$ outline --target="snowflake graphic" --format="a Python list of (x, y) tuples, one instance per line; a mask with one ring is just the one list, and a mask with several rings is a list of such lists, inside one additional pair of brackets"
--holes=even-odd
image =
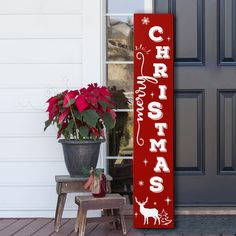
[(139, 183), (139, 186), (143, 186), (144, 185), (144, 181), (140, 180), (142, 181), (139, 181), (138, 185)]
[(167, 201), (166, 202), (168, 206), (171, 201), (172, 201), (169, 197), (168, 195), (167, 198), (163, 201)]
[(147, 17), (143, 17), (142, 22), (143, 25), (148, 25), (150, 22), (149, 18)]
[(146, 166), (148, 162), (146, 158), (143, 162), (144, 162), (145, 166)]

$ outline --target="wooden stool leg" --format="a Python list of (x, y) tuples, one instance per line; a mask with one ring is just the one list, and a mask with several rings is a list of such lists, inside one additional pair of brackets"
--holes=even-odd
[(122, 229), (123, 234), (126, 235), (127, 234), (126, 225), (124, 217), (124, 211), (122, 207), (120, 210), (119, 208), (120, 217), (121, 221)]
[(85, 236), (86, 222), (87, 211), (81, 210), (82, 212), (82, 216), (81, 227), (79, 231), (80, 232), (79, 236)]
[(58, 232), (60, 227), (61, 220), (63, 212), (66, 199), (67, 194), (66, 193), (62, 193), (58, 195), (57, 205), (56, 210), (55, 216), (54, 227), (55, 231)]
[(78, 233), (80, 226), (81, 228), (82, 216), (82, 209), (81, 211), (80, 207), (78, 207), (77, 216), (75, 226), (75, 233)]
[(121, 225), (120, 218), (119, 209), (113, 209), (113, 214), (115, 218), (115, 221), (113, 221), (114, 228), (118, 230), (121, 229)]

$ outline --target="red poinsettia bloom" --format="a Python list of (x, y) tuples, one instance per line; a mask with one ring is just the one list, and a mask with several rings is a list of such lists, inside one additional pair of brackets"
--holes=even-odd
[(47, 99), (47, 103), (49, 103), (47, 110), (48, 113), (49, 111), (49, 120), (52, 121), (55, 115), (59, 112), (59, 108), (58, 104), (59, 98), (55, 96), (56, 97), (51, 97), (48, 101)]
[(68, 107), (64, 112), (60, 114), (58, 124), (61, 124), (69, 113), (70, 111), (70, 110)]
[(76, 105), (77, 107), (79, 112), (81, 112), (87, 108), (89, 104), (86, 100), (86, 99), (85, 95), (81, 94), (83, 95), (79, 95), (76, 100)]
[(63, 107), (66, 107), (71, 100), (74, 99), (75, 99), (76, 96), (79, 95), (79, 91), (75, 90), (71, 90), (73, 91), (70, 91), (66, 93), (65, 94), (64, 98)]
[(99, 86), (95, 83), (93, 84), (89, 84), (87, 88), (85, 87), (78, 90), (65, 91), (52, 97), (47, 101), (48, 105), (47, 111), (49, 115), (49, 119), (45, 123), (45, 130), (50, 125), (55, 123), (58, 128), (58, 139), (62, 134), (65, 138), (88, 139), (95, 139), (104, 138), (105, 134), (104, 130), (104, 126), (108, 128), (114, 127), (116, 114), (114, 110), (112, 109), (114, 105), (111, 99), (112, 96), (109, 91), (105, 86)]

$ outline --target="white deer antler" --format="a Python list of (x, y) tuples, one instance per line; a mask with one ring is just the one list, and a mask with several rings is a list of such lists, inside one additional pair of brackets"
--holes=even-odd
[(146, 199), (142, 204), (145, 205), (148, 201), (148, 196)]
[(139, 204), (140, 204), (142, 203), (137, 200), (137, 197), (135, 197), (135, 201)]

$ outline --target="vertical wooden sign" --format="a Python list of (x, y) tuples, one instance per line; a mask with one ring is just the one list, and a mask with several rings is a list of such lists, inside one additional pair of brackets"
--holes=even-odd
[(174, 228), (174, 220), (173, 169), (173, 55), (173, 14), (135, 14), (134, 19), (134, 163), (133, 172), (134, 178), (134, 228)]

